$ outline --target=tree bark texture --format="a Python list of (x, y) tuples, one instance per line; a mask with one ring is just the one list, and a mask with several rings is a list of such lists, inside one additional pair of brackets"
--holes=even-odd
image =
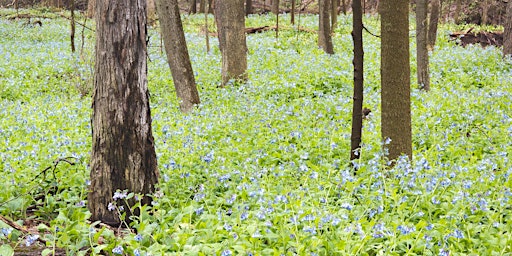
[(437, 31), (440, 13), (441, 4), (441, 0), (432, 0), (431, 3), (431, 8), (428, 25), (427, 43), (427, 47), (429, 50), (433, 50), (436, 42), (437, 36)]
[(199, 96), (196, 85), (193, 71), (189, 56), (177, 0), (157, 0), (157, 7), (162, 35), (165, 47), (168, 62), (172, 75), (177, 96), (180, 103), (180, 109), (184, 112), (190, 111), (195, 105), (200, 103)]
[(504, 27), (504, 41), (503, 52), (504, 56), (512, 56), (512, 1), (508, 0), (510, 1), (507, 3), (506, 12), (506, 19)]
[(488, 22), (488, 15), (489, 5), (488, 0), (482, 0), (481, 5), (482, 10), (482, 14), (481, 25), (486, 25)]
[(381, 123), (381, 132), (384, 143), (384, 150), (388, 152), (388, 158), (391, 160), (397, 159), (402, 153), (412, 159), (412, 147), (410, 95), (409, 32), (408, 24), (409, 0), (382, 0), (380, 4), (381, 16)]
[[(96, 43), (95, 68), (92, 122), (92, 146), (90, 178), (91, 182), (88, 198), (88, 204), (92, 221), (99, 220), (112, 226), (117, 226), (121, 221), (116, 210), (110, 211), (108, 205), (113, 202), (113, 195), (116, 190), (127, 190), (131, 192), (143, 194), (142, 204), (151, 204), (151, 197), (146, 195), (154, 192), (155, 185), (158, 181), (157, 163), (152, 132), (148, 90), (147, 85), (147, 63), (146, 0), (127, 0), (123, 1), (97, 1), (96, 6)], [(129, 222), (130, 211), (127, 209), (135, 203), (134, 199), (128, 201), (128, 206), (121, 200), (117, 202), (119, 206), (123, 206), (127, 214), (126, 222)]]
[(460, 17), (461, 3), (462, 0), (455, 0), (455, 5), (454, 22), (457, 24), (459, 24), (460, 20), (459, 19)]
[(427, 0), (417, 0), (416, 3), (416, 57), (417, 63), (417, 79), (419, 88), (426, 91), (430, 90), (429, 63), (429, 58), (427, 46), (427, 31), (428, 33), (427, 15), (428, 5)]
[(350, 160), (359, 159), (361, 153), (360, 151), (362, 135), (362, 118), (363, 114), (362, 112), (364, 95), (363, 92), (364, 79), (363, 74), (364, 72), (363, 67), (364, 55), (362, 30), (363, 32), (362, 9), (361, 0), (354, 0), (352, 4), (353, 16), (353, 28), (352, 35), (354, 47), (354, 56), (353, 60), (354, 70), (354, 81), (353, 104), (352, 120), (351, 141), (351, 147)]
[(193, 14), (197, 13), (197, 0), (190, 0), (189, 14)]
[(334, 54), (333, 45), (331, 36), (330, 21), (329, 17), (330, 11), (330, 6), (331, 0), (319, 0), (319, 19), (318, 42), (318, 46), (323, 49), (325, 53), (330, 54)]
[(291, 16), (290, 21), (291, 24), (295, 24), (295, 14), (296, 4), (296, 0), (291, 0), (291, 8), (290, 12)]
[(226, 85), (231, 80), (239, 80), (243, 81), (247, 80), (247, 76), (246, 72), (247, 68), (247, 51), (245, 29), (244, 0), (216, 0), (214, 6), (214, 10), (218, 33), (219, 45), (222, 55), (222, 86)]

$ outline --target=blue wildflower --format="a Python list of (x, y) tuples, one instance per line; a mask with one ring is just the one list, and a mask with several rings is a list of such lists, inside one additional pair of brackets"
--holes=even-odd
[(117, 191), (114, 193), (113, 200), (121, 199), (125, 199), (127, 196), (127, 191)]
[(30, 235), (26, 237), (25, 244), (27, 247), (32, 245), (39, 237), (39, 235)]
[(124, 250), (122, 246), (119, 246), (115, 247), (112, 251), (113, 254), (123, 254), (123, 252)]

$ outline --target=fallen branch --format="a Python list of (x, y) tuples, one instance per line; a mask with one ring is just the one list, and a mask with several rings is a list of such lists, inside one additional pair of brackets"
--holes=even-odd
[(46, 240), (45, 240), (39, 236), (41, 235), (34, 233), (30, 232), (28, 229), (20, 225), (13, 221), (12, 221), (1, 215), (0, 216), (0, 221), (4, 222), (5, 223), (14, 229), (26, 234), (36, 235), (37, 237), (37, 241), (41, 242), (42, 244), (46, 245)]

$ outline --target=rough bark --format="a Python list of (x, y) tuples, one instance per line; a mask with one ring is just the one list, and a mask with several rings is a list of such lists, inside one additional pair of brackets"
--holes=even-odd
[(430, 90), (429, 65), (429, 59), (427, 45), (427, 30), (428, 26), (427, 21), (427, 15), (428, 5), (427, 0), (416, 0), (416, 41), (417, 79), (419, 88), (426, 91)]
[(226, 85), (231, 80), (238, 80), (245, 81), (247, 78), (246, 69), (247, 71), (247, 51), (245, 29), (244, 0), (216, 0), (214, 6), (214, 10), (218, 33), (219, 45), (222, 55), (222, 86)]
[(147, 13), (148, 19), (155, 20), (156, 13), (156, 9), (155, 0), (147, 0)]
[(161, 31), (165, 47), (168, 62), (172, 75), (177, 96), (180, 103), (180, 109), (184, 112), (188, 112), (196, 105), (200, 103), (199, 95), (196, 85), (193, 71), (189, 56), (181, 19), (177, 0), (157, 0), (157, 7)]
[(333, 46), (332, 42), (329, 16), (330, 12), (330, 4), (331, 0), (319, 0), (319, 19), (318, 42), (318, 46), (323, 49), (325, 53), (330, 54), (334, 54)]
[(427, 49), (432, 50), (433, 50), (436, 42), (437, 36), (437, 31), (440, 13), (441, 4), (441, 0), (435, 0), (431, 1), (431, 8), (428, 25), (427, 44)]
[(504, 27), (504, 41), (503, 52), (504, 56), (512, 56), (512, 1), (509, 0), (509, 1), (506, 8), (506, 21)]
[(409, 53), (409, 29), (408, 24), (409, 0), (382, 0), (380, 4), (381, 16), (381, 112), (381, 132), (383, 141), (388, 143), (384, 143), (384, 149), (388, 154), (388, 159), (395, 160), (403, 153), (412, 159), (412, 146), (410, 96), (410, 76)]
[(362, 32), (363, 28), (362, 15), (362, 9), (361, 0), (354, 0), (352, 4), (353, 16), (353, 28), (352, 35), (354, 47), (353, 51), (354, 51), (353, 63), (354, 67), (354, 81), (353, 104), (352, 120), (351, 141), (351, 147), (350, 160), (359, 159), (360, 157), (360, 151), (362, 135), (362, 120), (363, 114), (362, 112), (364, 95), (363, 94), (364, 77), (363, 76), (364, 71), (363, 68), (364, 53), (363, 48), (363, 39)]
[[(91, 213), (91, 221), (99, 220), (113, 226), (119, 225), (121, 221), (116, 210), (109, 211), (109, 203), (113, 202), (113, 195), (116, 190), (127, 190), (131, 192), (143, 194), (142, 204), (151, 204), (151, 197), (146, 195), (153, 193), (158, 179), (157, 163), (152, 132), (148, 90), (147, 85), (147, 63), (146, 0), (128, 0), (124, 1), (97, 1), (96, 6), (96, 43), (95, 66), (92, 124), (92, 146), (90, 178), (91, 182), (88, 198), (88, 207)], [(126, 222), (132, 211), (127, 211), (136, 201), (132, 199), (128, 201), (128, 206), (121, 199), (117, 202), (119, 206), (123, 206), (127, 215)]]
[(341, 0), (341, 7), (342, 7), (341, 9), (344, 15), (348, 14), (347, 13), (346, 2), (346, 0)]
[(206, 4), (207, 4), (206, 0), (200, 0), (199, 14), (200, 13), (206, 13), (207, 9), (206, 11)]
[(460, 20), (459, 19), (460, 17), (461, 3), (462, 0), (455, 0), (455, 5), (454, 22), (457, 24), (459, 24)]

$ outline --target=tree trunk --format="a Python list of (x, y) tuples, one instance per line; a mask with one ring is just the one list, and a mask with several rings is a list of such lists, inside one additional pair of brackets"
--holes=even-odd
[(331, 0), (331, 26), (330, 31), (333, 33), (336, 27), (337, 23), (337, 18), (338, 0)]
[(179, 11), (178, 0), (157, 0), (159, 18), (162, 35), (166, 51), (168, 63), (171, 71), (178, 99), (180, 102), (180, 109), (184, 112), (188, 112), (196, 105), (200, 103), (199, 95), (197, 89), (188, 51)]
[(206, 13), (206, 2), (207, 4), (206, 0), (200, 0), (199, 14), (200, 13)]
[(148, 19), (153, 21), (155, 20), (156, 12), (155, 0), (147, 0), (147, 15)]
[(250, 13), (251, 15), (253, 11), (252, 8), (252, 0), (246, 0), (246, 7), (245, 12), (246, 10), (246, 15), (247, 17)]
[(193, 14), (197, 13), (197, 0), (190, 0), (189, 14)]
[(488, 21), (488, 13), (489, 5), (488, 0), (484, 0), (481, 2), (482, 12), (482, 16), (481, 25), (487, 25)]
[(428, 30), (427, 41), (427, 49), (429, 50), (433, 50), (436, 42), (437, 36), (437, 31), (439, 19), (439, 14), (441, 6), (441, 0), (433, 0), (431, 5), (431, 9), (430, 14), (428, 25), (429, 26)]
[(214, 13), (213, 9), (214, 1), (212, 0), (208, 0), (208, 12), (209, 14), (213, 14)]
[(113, 198), (115, 190), (126, 190), (138, 194), (142, 194), (141, 203), (146, 205), (151, 203), (151, 197), (147, 195), (153, 193), (158, 179), (157, 163), (152, 132), (148, 90), (147, 85), (147, 63), (146, 0), (128, 0), (124, 1), (97, 1), (96, 12), (96, 38), (95, 71), (92, 122), (92, 145), (90, 178), (91, 182), (88, 198), (88, 207), (91, 213), (91, 221), (99, 220), (112, 226), (120, 225), (121, 221), (117, 210), (111, 210), (108, 204), (115, 203), (119, 206), (123, 206), (126, 217), (125, 221), (129, 223), (131, 212), (128, 208), (136, 204), (135, 199), (128, 200), (128, 206), (123, 199), (116, 202)]
[(461, 4), (461, 0), (455, 0), (455, 7), (454, 20), (455, 24), (459, 24), (460, 20), (459, 21), (460, 16)]
[(279, 13), (279, 0), (272, 0), (271, 11), (273, 14), (278, 15)]
[(506, 8), (506, 19), (504, 27), (504, 43), (503, 52), (504, 56), (512, 56), (512, 1), (510, 0), (508, 1)]
[(341, 0), (341, 5), (343, 14), (346, 15), (347, 13), (346, 4), (346, 0)]
[(430, 91), (429, 65), (429, 59), (427, 45), (427, 13), (428, 5), (427, 0), (416, 0), (416, 42), (417, 64), (417, 77), (419, 88), (426, 91)]
[(95, 16), (96, 2), (96, 0), (88, 0), (87, 16), (90, 18)]
[(70, 23), (71, 27), (70, 32), (70, 36), (71, 50), (74, 54), (75, 50), (75, 14), (74, 16), (75, 8), (75, 1), (73, 0), (71, 0), (71, 6), (70, 10), (71, 14)]
[(291, 24), (295, 24), (295, 12), (296, 4), (296, 0), (292, 0), (291, 3), (291, 18), (290, 22)]
[(319, 19), (318, 42), (318, 46), (323, 49), (325, 53), (330, 54), (334, 54), (333, 46), (332, 42), (329, 17), (330, 11), (330, 4), (331, 0), (319, 0)]
[(219, 45), (222, 55), (222, 86), (226, 85), (231, 80), (239, 80), (243, 81), (247, 80), (247, 76), (246, 72), (247, 68), (247, 51), (245, 29), (244, 0), (216, 0), (214, 6), (215, 11), (214, 12), (217, 26)]
[(381, 15), (381, 109), (381, 128), (382, 138), (384, 142), (384, 151), (387, 151), (389, 160), (396, 160), (402, 153), (412, 158), (411, 112), (410, 105), (410, 76), (409, 53), (409, 29), (408, 24), (409, 0), (382, 0), (380, 5)]
[(361, 0), (354, 0), (352, 4), (353, 16), (353, 28), (352, 35), (354, 46), (354, 56), (353, 60), (354, 70), (354, 81), (353, 104), (351, 140), (351, 147), (350, 160), (359, 159), (361, 153), (360, 151), (362, 135), (362, 118), (363, 114), (362, 112), (364, 95), (363, 92), (364, 79), (363, 74), (364, 73), (363, 66), (364, 61), (363, 40), (362, 32), (363, 28), (362, 15), (362, 9)]

